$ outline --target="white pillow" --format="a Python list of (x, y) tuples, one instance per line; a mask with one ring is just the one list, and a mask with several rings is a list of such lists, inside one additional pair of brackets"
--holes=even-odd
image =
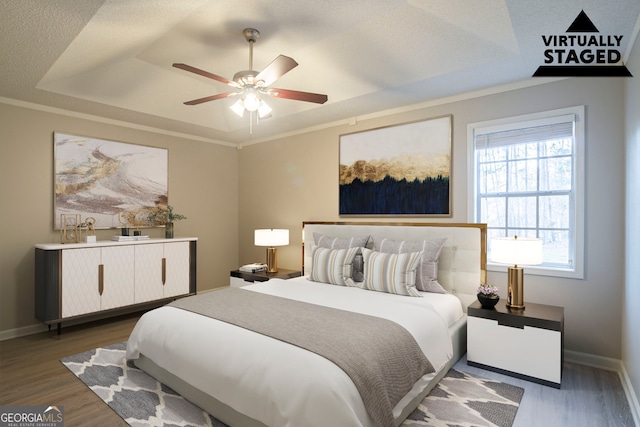
[[(416, 277), (416, 270), (420, 262), (422, 256), (422, 252), (405, 253), (398, 254), (390, 253), (383, 253), (370, 250), (366, 248), (362, 248), (364, 263), (364, 280), (360, 286), (364, 289), (402, 295), (417, 297), (423, 297), (415, 287)], [(352, 279), (347, 279), (347, 283), (352, 282)]]
[[(353, 269), (353, 261), (356, 253), (361, 249), (357, 247), (345, 249), (332, 249), (315, 246), (312, 249), (312, 268), (311, 273), (308, 279), (313, 281), (344, 286), (355, 286), (352, 279)], [(347, 280), (351, 281), (348, 284)]]

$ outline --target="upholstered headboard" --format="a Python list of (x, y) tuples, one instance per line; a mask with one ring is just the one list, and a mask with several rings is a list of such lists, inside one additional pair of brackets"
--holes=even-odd
[(319, 222), (309, 221), (303, 223), (303, 268), (304, 274), (310, 274), (312, 261), (310, 248), (314, 245), (314, 232), (336, 237), (381, 236), (396, 240), (433, 240), (443, 238), (447, 239), (440, 255), (438, 266), (438, 281), (446, 290), (460, 298), (465, 307), (475, 299), (477, 287), (481, 283), (486, 283), (486, 264), (487, 230), (486, 224), (428, 223), (392, 223), (370, 222)]

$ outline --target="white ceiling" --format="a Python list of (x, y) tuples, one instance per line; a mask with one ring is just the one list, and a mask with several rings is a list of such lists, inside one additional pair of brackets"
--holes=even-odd
[[(582, 9), (602, 34), (623, 35), (621, 52), (628, 52), (639, 29), (640, 0), (313, 0), (1, 0), (0, 5), (0, 97), (68, 110), (221, 142), (239, 144), (295, 132), (361, 116), (498, 85), (526, 81), (544, 61), (542, 35), (563, 33)], [(248, 26), (258, 29), (262, 35), (254, 47), (254, 69), (259, 71), (280, 54), (294, 58), (300, 65), (275, 82), (276, 87), (327, 94), (329, 99), (325, 105), (274, 98), (266, 99), (273, 110), (272, 117), (259, 123), (249, 136), (249, 118), (240, 119), (228, 109), (234, 97), (192, 106), (182, 105), (185, 101), (229, 91), (228, 85), (171, 67), (174, 62), (181, 62), (231, 79), (236, 71), (248, 69), (249, 47), (241, 31)]]

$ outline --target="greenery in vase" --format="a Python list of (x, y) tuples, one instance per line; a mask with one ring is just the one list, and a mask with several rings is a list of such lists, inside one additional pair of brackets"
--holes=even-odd
[(498, 296), (499, 288), (495, 286), (487, 284), (482, 284), (477, 288), (477, 292), (479, 296), (480, 295), (491, 298), (496, 297)]
[(173, 207), (169, 205), (166, 209), (160, 208), (156, 208), (151, 211), (148, 216), (148, 220), (152, 223), (157, 224), (165, 224), (174, 222), (180, 220), (187, 219), (186, 216), (179, 214), (173, 212)]

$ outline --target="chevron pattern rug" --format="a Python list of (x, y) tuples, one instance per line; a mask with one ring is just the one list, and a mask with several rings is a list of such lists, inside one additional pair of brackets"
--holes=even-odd
[[(125, 359), (126, 341), (61, 359), (63, 364), (131, 426), (137, 427), (150, 426), (199, 426), (222, 427), (226, 425), (183, 398), (175, 392), (136, 367)], [(496, 381), (485, 379), (455, 370), (451, 370), (403, 423), (405, 427), (429, 426), (438, 427), (461, 426), (512, 427), (524, 390), (519, 387)]]

